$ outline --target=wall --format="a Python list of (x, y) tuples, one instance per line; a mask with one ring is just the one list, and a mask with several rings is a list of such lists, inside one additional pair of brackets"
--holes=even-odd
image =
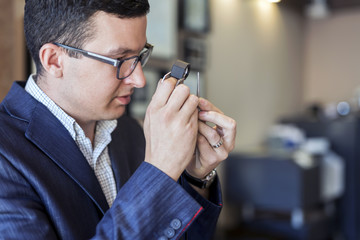
[(6, 3), (5, 1), (1, 1), (0, 4), (0, 43), (0, 50), (1, 54), (0, 63), (0, 99), (2, 99), (9, 88), (10, 84), (10, 80), (12, 79), (12, 70), (9, 63), (13, 62), (12, 46), (13, 38), (8, 36), (13, 36), (13, 28), (11, 24), (6, 24), (8, 23), (7, 19), (13, 19), (12, 3), (10, 4)]
[(306, 22), (306, 31), (304, 77), (304, 102), (307, 103), (317, 101), (325, 104), (350, 99), (354, 93), (355, 89), (360, 87), (360, 30), (359, 26), (360, 18), (360, 8), (339, 11), (334, 13), (327, 18), (322, 20), (314, 20), (308, 19)]
[(275, 122), (278, 117), (298, 112), (301, 108), (303, 56), (303, 20), (301, 15), (294, 11), (280, 8), (275, 4), (271, 4), (261, 0), (211, 0), (211, 33), (209, 37), (209, 58), (207, 82), (207, 97), (223, 110), (227, 114), (234, 118), (238, 122), (236, 150), (246, 151), (259, 147), (269, 126)]
[(24, 80), (25, 74), (24, 66), (25, 66), (24, 42), (23, 29), (23, 12), (24, 0), (0, 0), (0, 51), (1, 55), (0, 62), (0, 101), (2, 100), (10, 88), (13, 81), (16, 80)]

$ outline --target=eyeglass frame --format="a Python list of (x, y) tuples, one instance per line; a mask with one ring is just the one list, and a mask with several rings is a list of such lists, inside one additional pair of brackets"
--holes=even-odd
[[(52, 43), (55, 45), (61, 47), (68, 50), (80, 53), (84, 56), (92, 59), (100, 61), (104, 63), (109, 64), (117, 68), (117, 72), (116, 76), (118, 80), (122, 80), (130, 76), (134, 71), (138, 63), (139, 62), (140, 62), (142, 67), (144, 67), (146, 63), (147, 63), (151, 55), (154, 46), (149, 43), (146, 43), (143, 50), (142, 51), (139, 55), (132, 56), (124, 59), (115, 59), (105, 56), (89, 51), (69, 46), (55, 42)], [(135, 60), (133, 64), (132, 63), (132, 68), (130, 72), (127, 76), (119, 78), (120, 70), (121, 66), (124, 62), (135, 58)], [(141, 63), (141, 56), (148, 52), (147, 56), (145, 59), (144, 63)]]

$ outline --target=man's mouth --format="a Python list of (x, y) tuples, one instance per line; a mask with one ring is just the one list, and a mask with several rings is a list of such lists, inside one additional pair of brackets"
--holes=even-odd
[(126, 95), (117, 97), (116, 98), (122, 105), (126, 105), (130, 103), (131, 99), (131, 94)]

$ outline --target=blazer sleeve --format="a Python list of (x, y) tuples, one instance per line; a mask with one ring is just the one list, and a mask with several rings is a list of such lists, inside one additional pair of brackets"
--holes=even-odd
[[(129, 180), (121, 189), (113, 205), (106, 213), (96, 228), (96, 233), (93, 239), (118, 239), (123, 240), (132, 239), (178, 239), (191, 227), (193, 234), (189, 239), (210, 239), (206, 233), (205, 226), (211, 226), (203, 223), (204, 219), (199, 222), (195, 223), (202, 212), (207, 212), (181, 185), (153, 166), (144, 162)], [(6, 161), (0, 161), (1, 172), (0, 177), (0, 235), (6, 239), (16, 238), (37, 239), (58, 239), (58, 235), (48, 216), (40, 199), (20, 173)], [(198, 224), (202, 225), (199, 229)]]
[(209, 239), (213, 239), (214, 234), (216, 229), (216, 225), (223, 205), (222, 200), (221, 187), (220, 182), (218, 176), (211, 185), (209, 189), (209, 199), (206, 199), (197, 193), (183, 177), (180, 180), (183, 187), (203, 208), (202, 213), (194, 221), (187, 231), (187, 239), (190, 240)]
[[(92, 239), (179, 239), (204, 209), (194, 198), (190, 196), (180, 184), (174, 181), (164, 173), (150, 164), (143, 162), (134, 174), (120, 190), (112, 206), (107, 212), (97, 227), (96, 235)], [(206, 239), (201, 237), (196, 239)]]
[[(217, 178), (212, 184), (210, 190), (210, 199), (206, 200), (201, 196), (182, 178), (176, 183), (164, 173), (150, 164), (143, 162), (145, 145), (143, 131), (141, 127), (129, 117), (123, 116), (119, 121), (118, 127), (120, 131), (114, 131), (111, 151), (113, 156), (124, 156), (124, 151), (126, 156), (130, 156), (129, 167), (131, 169), (137, 167), (131, 177), (123, 179), (119, 182), (125, 183), (118, 191), (117, 197), (113, 205), (108, 211), (98, 226), (96, 235), (93, 239), (162, 239), (178, 239), (186, 232), (188, 240), (194, 239), (199, 240), (211, 239), (216, 228), (216, 224), (219, 216), (222, 204), (220, 184)], [(124, 165), (116, 167), (116, 162), (114, 161), (114, 169), (123, 169)], [(180, 223), (179, 226), (171, 227), (174, 222)], [(114, 175), (125, 176), (126, 174), (122, 173)], [(120, 150), (123, 149), (120, 153), (115, 152)]]

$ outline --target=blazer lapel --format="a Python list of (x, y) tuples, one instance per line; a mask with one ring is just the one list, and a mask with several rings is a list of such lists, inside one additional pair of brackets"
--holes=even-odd
[[(38, 104), (38, 106), (34, 112), (26, 133), (27, 138), (32, 141), (41, 149), (81, 187), (96, 203), (103, 213), (109, 208), (108, 204), (93, 170), (66, 129), (52, 114), (49, 117), (49, 112), (42, 104)], [(46, 131), (42, 130), (46, 125)]]
[(145, 157), (145, 139), (143, 133), (143, 131), (137, 123), (133, 120), (126, 116), (122, 116), (118, 121), (117, 127), (112, 134), (112, 140), (109, 146), (109, 152), (112, 166), (115, 178), (117, 185), (118, 192), (120, 189), (127, 181), (136, 170), (143, 161)]
[[(36, 145), (70, 177), (83, 189), (99, 208), (103, 214), (107, 211), (109, 207), (100, 185), (92, 169), (85, 158), (68, 131), (48, 109), (25, 92), (24, 89), (18, 86), (13, 86), (14, 90), (14, 94), (6, 100), (6, 104), (14, 118), (15, 117), (22, 118), (30, 122), (25, 133), (26, 137)], [(20, 99), (20, 100), (11, 101), (11, 99)], [(23, 102), (17, 105), (17, 101)]]

